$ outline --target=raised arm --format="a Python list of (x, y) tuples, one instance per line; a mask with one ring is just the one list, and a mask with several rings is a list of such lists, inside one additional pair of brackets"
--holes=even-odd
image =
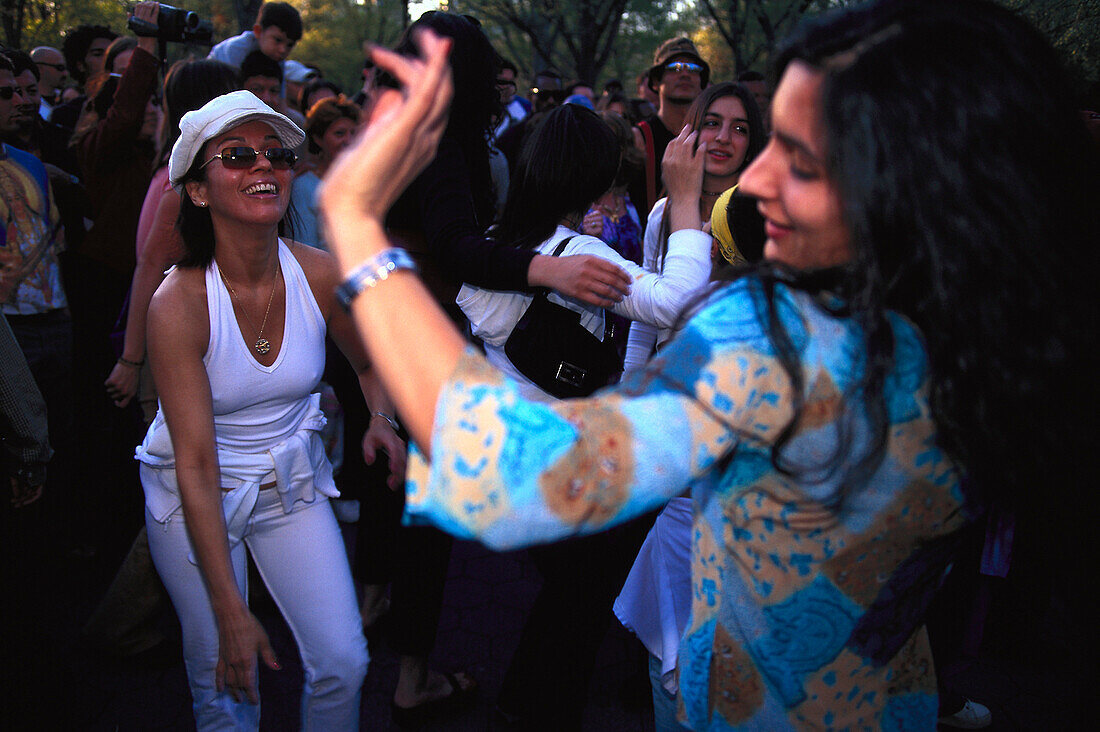
[[(522, 400), (515, 384), (471, 350), (463, 356), (463, 339), (412, 271), (397, 269), (352, 301), (353, 316), (381, 377), (419, 446), (432, 448), (430, 476), (419, 463), (409, 477), (407, 510), (461, 536), (476, 536), (496, 547), (550, 540), (597, 529), (639, 514), (680, 492), (746, 438), (768, 443), (790, 419), (789, 401), (780, 394), (789, 387), (783, 372), (753, 345), (764, 341), (751, 320), (729, 335), (729, 312), (745, 312), (745, 302), (726, 302), (697, 317), (661, 358), (618, 391), (603, 392), (597, 398), (545, 404)], [(450, 91), (445, 62), (449, 43), (426, 33), (419, 36), (425, 59), (408, 59), (375, 50), (373, 60), (404, 83), (406, 98), (388, 117), (371, 126), (340, 161), (321, 195), (326, 220), (341, 223), (331, 243), (345, 275), (363, 262), (389, 258), (381, 218), (393, 198), (431, 156)]]
[(161, 196), (153, 223), (139, 257), (132, 280), (124, 341), (123, 353), (105, 382), (108, 393), (117, 407), (125, 407), (137, 392), (140, 367), (146, 356), (146, 324), (150, 300), (164, 278), (165, 270), (180, 259), (183, 252), (182, 243), (176, 225), (181, 200), (173, 190)]
[(209, 325), (201, 279), (184, 277), (177, 270), (152, 299), (149, 309), (149, 355), (174, 453), (176, 475), (182, 508), (195, 556), (208, 591), (219, 631), (219, 658), (216, 674), (217, 689), (228, 687), (235, 698), (245, 695), (254, 703), (258, 703), (257, 653), (273, 668), (279, 668), (264, 629), (250, 612), (236, 582), (230, 559), (230, 550), (222, 504), (222, 492), (215, 441), (211, 390), (203, 358), (209, 336)]

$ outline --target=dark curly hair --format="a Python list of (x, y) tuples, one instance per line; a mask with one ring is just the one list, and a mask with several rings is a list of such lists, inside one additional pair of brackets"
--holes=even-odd
[(78, 82), (83, 83), (87, 80), (87, 73), (83, 66), (84, 59), (92, 42), (101, 37), (112, 41), (119, 36), (108, 27), (100, 25), (82, 24), (67, 33), (63, 41), (62, 50), (70, 75)]
[(820, 106), (826, 141), (826, 170), (839, 188), (845, 222), (851, 232), (853, 260), (841, 269), (828, 272), (791, 272), (770, 264), (755, 270), (767, 290), (765, 321), (794, 386), (796, 414), (773, 453), (773, 462), (798, 421), (804, 380), (796, 351), (780, 325), (771, 293), (779, 281), (807, 291), (831, 290), (844, 296), (845, 309), (863, 328), (868, 346), (863, 380), (857, 387), (875, 441), (866, 455), (833, 455), (834, 466), (845, 471), (849, 486), (881, 461), (887, 437), (884, 384), (893, 366), (894, 343), (886, 312), (892, 309), (910, 319), (922, 332), (930, 362), (931, 408), (940, 446), (964, 468), (971, 494), (1012, 506), (1036, 488), (1078, 481), (1095, 429), (1090, 427), (1096, 405), (1097, 307), (1093, 285), (1100, 229), (1097, 155), (1073, 106), (1069, 86), (1052, 49), (1033, 28), (1004, 8), (983, 0), (886, 0), (825, 15), (803, 25), (775, 54), (776, 79), (792, 63), (806, 64), (823, 73)]

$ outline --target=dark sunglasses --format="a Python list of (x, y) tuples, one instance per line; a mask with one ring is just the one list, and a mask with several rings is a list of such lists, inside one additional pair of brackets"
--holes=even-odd
[(64, 72), (67, 68), (65, 63), (58, 63), (38, 62), (34, 62), (39, 66), (44, 66), (52, 68), (59, 72)]
[(12, 99), (16, 91), (16, 87), (10, 85), (5, 86), (0, 86), (0, 100), (8, 101)]
[(664, 68), (674, 73), (686, 72), (696, 74), (701, 74), (703, 67), (702, 65), (695, 63), (683, 61), (676, 61), (665, 64)]
[[(251, 167), (256, 161), (260, 152), (251, 147), (239, 146), (226, 148), (203, 163), (200, 169), (207, 165), (215, 159), (220, 159), (224, 167), (231, 169), (245, 169)], [(296, 153), (289, 148), (273, 147), (261, 152), (275, 170), (286, 170), (292, 168), (296, 162), (297, 158)]]

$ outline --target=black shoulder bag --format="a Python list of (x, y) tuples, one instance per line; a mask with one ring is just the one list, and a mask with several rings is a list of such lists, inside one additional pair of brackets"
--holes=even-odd
[[(540, 288), (509, 336), (504, 347), (505, 354), (517, 370), (546, 392), (558, 398), (583, 397), (608, 384), (612, 376), (621, 371), (621, 364), (612, 338), (614, 331), (612, 320), (604, 313), (604, 337), (601, 341), (580, 323), (580, 313), (547, 300), (549, 290)], [(572, 237), (568, 237), (559, 244), (551, 256), (559, 256)]]

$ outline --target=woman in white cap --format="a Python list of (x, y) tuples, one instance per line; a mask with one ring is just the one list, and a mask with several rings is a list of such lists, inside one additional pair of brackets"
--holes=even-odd
[[(324, 422), (315, 388), (324, 368), (326, 327), (357, 369), (370, 406), (389, 409), (371, 376), (350, 320), (335, 304), (336, 267), (328, 253), (279, 238), (289, 199), (296, 147), (304, 140), (302, 130), (245, 90), (223, 95), (183, 117), (169, 164), (169, 179), (182, 196), (179, 224), (186, 254), (154, 295), (148, 316), (148, 348), (161, 406), (138, 453), (146, 499), (146, 520), (153, 559), (180, 617), (186, 663), (198, 728), (257, 729), (259, 720), (257, 654), (272, 669), (280, 668), (263, 628), (247, 607), (246, 546), (297, 641), (305, 672), (302, 706), (303, 729), (349, 730), (358, 726), (360, 690), (369, 660), (342, 538), (327, 499), (338, 495), (318, 432)], [(369, 437), (400, 457), (404, 445), (380, 424)]]

